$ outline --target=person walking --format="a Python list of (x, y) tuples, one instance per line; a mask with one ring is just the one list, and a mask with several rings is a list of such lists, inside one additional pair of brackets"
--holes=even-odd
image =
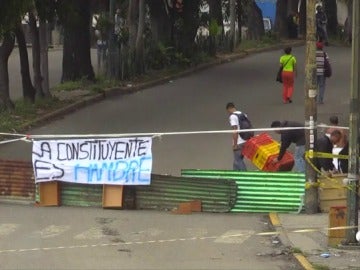
[(296, 145), (294, 155), (295, 166), (295, 170), (300, 173), (305, 173), (305, 132), (303, 128), (305, 126), (297, 122), (289, 121), (285, 121), (281, 122), (277, 120), (272, 122), (271, 127), (274, 128), (302, 128), (300, 129), (294, 129), (278, 130), (274, 132), (281, 135), (281, 143), (279, 155), (271, 162), (275, 163), (279, 162), (283, 157), (288, 147), (293, 143)]
[(323, 42), (324, 42), (326, 46), (330, 45), (328, 43), (327, 24), (328, 20), (326, 14), (323, 9), (321, 5), (318, 5), (316, 8), (316, 27), (317, 37), (318, 41)]
[(325, 72), (325, 59), (329, 60), (327, 53), (323, 51), (323, 43), (319, 41), (316, 44), (316, 48), (317, 48), (316, 52), (317, 82), (317, 88), (318, 92), (317, 97), (317, 103), (320, 104), (324, 104), (324, 97), (326, 81)]
[(240, 130), (239, 116), (241, 112), (237, 110), (234, 104), (235, 103), (230, 102), (226, 104), (226, 109), (229, 115), (229, 121), (230, 125), (234, 131), (232, 134), (232, 148), (234, 157), (233, 166), (233, 170), (246, 171), (247, 169), (243, 159), (245, 158), (242, 154), (242, 152), (243, 146), (246, 141), (242, 139), (237, 130)]
[(282, 76), (283, 88), (283, 92), (282, 96), (284, 104), (288, 103), (292, 103), (292, 97), (294, 89), (294, 81), (296, 74), (296, 61), (297, 63), (295, 56), (291, 54), (292, 50), (291, 46), (284, 49), (285, 54), (280, 57), (280, 65), (282, 68)]

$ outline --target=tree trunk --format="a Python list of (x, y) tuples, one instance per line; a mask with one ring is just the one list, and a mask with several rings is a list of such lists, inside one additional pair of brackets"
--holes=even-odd
[(328, 33), (333, 35), (337, 35), (338, 33), (338, 28), (337, 9), (337, 5), (336, 0), (326, 0), (324, 1), (325, 7), (325, 12), (327, 16), (328, 21), (327, 25)]
[(229, 46), (230, 52), (234, 51), (235, 47), (236, 40), (235, 39), (235, 29), (236, 13), (236, 9), (235, 0), (230, 0), (230, 19), (229, 17), (230, 23), (230, 29), (229, 42), (230, 48)]
[(238, 33), (239, 31), (238, 38), (238, 44), (240, 44), (242, 40), (242, 33), (243, 15), (243, 7), (242, 0), (237, 0), (236, 13), (237, 11), (237, 17)]
[(159, 42), (166, 45), (169, 45), (171, 41), (171, 31), (170, 14), (167, 13), (167, 9), (165, 7), (164, 0), (147, 0), (147, 5), (149, 6), (150, 14), (150, 23), (152, 39), (153, 45), (157, 45)]
[(128, 18), (127, 20), (129, 32), (129, 43), (130, 49), (133, 53), (135, 51), (137, 34), (137, 20), (139, 0), (129, 0)]
[(40, 48), (39, 31), (37, 27), (37, 24), (35, 14), (34, 15), (35, 10), (31, 10), (33, 11), (29, 11), (29, 24), (31, 32), (32, 46), (33, 69), (34, 82), (34, 86), (36, 90), (36, 96), (41, 97), (45, 96), (44, 95), (42, 87), (42, 81), (43, 79), (41, 75), (40, 56)]
[(275, 26), (275, 30), (281, 38), (287, 35), (287, 23), (286, 25), (287, 19), (287, 12), (288, 0), (277, 0), (276, 5), (276, 11)]
[(209, 7), (209, 14), (210, 20), (215, 19), (219, 27), (220, 26), (222, 30), (223, 28), (223, 18), (222, 11), (221, 0), (207, 0)]
[(352, 40), (352, 27), (353, 9), (353, 0), (348, 0), (347, 5), (348, 12), (348, 16), (345, 22), (344, 29), (345, 27), (345, 41), (351, 44)]
[(42, 20), (40, 20), (39, 30), (40, 44), (40, 58), (41, 74), (43, 75), (42, 86), (43, 92), (46, 97), (50, 97), (51, 96), (49, 88), (49, 78), (48, 57), (48, 48), (47, 29), (47, 25), (46, 21)]
[(11, 33), (8, 32), (3, 35), (3, 41), (1, 46), (0, 47), (0, 109), (3, 110), (10, 110), (10, 111), (14, 109), (14, 105), (11, 100), (10, 98), (9, 91), (9, 82), (8, 63), (8, 59), (14, 47), (15, 42), (15, 38), (14, 37)]
[(70, 6), (72, 12), (73, 12), (72, 16), (64, 14), (61, 16), (63, 20), (64, 32), (63, 61), (62, 82), (66, 81), (82, 79), (84, 78), (91, 81), (95, 79), (95, 76), (91, 62), (90, 47), (90, 23), (91, 19), (90, 12), (90, 0), (75, 1), (69, 0), (63, 0), (61, 4)]
[(194, 46), (195, 42), (194, 42), (200, 22), (199, 17), (199, 12), (200, 0), (183, 0), (183, 10), (181, 14), (183, 21), (183, 26), (181, 35), (178, 37), (177, 44), (179, 44), (180, 50), (184, 55), (186, 57), (191, 57), (194, 53)]
[(21, 23), (20, 23), (16, 26), (15, 31), (15, 33), (18, 45), (20, 58), (21, 75), (22, 79), (23, 96), (24, 100), (33, 103), (35, 100), (36, 91), (32, 84), (30, 72), (29, 67), (29, 63), (26, 43), (24, 34)]
[(300, 12), (299, 17), (299, 34), (306, 36), (306, 5), (307, 5), (305, 0), (301, 0)]
[(145, 8), (146, 10), (145, 4), (145, 0), (139, 0), (139, 17), (138, 28), (137, 32), (135, 58), (136, 68), (137, 74), (142, 74), (145, 72), (144, 53), (144, 38), (145, 18)]
[(265, 33), (262, 13), (260, 9), (254, 1), (251, 1), (251, 2), (247, 8), (247, 12), (246, 13), (248, 14), (247, 19), (247, 23), (249, 39), (257, 40), (261, 38), (264, 34)]

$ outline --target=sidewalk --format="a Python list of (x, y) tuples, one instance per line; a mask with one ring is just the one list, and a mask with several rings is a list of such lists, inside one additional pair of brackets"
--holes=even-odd
[[(292, 247), (294, 251), (300, 253), (295, 256), (306, 270), (315, 269), (334, 269), (338, 270), (353, 269), (360, 269), (360, 249), (340, 249), (328, 247), (327, 242), (328, 238), (326, 229), (329, 225), (329, 218), (328, 213), (323, 213), (312, 215), (300, 214), (271, 214), (270, 218), (273, 224), (280, 233), (280, 238), (284, 245)], [(297, 230), (303, 230), (300, 232), (293, 232)], [(329, 254), (328, 258), (325, 254)]]

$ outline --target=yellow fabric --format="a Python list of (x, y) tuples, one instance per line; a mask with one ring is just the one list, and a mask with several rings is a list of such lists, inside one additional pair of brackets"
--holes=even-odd
[[(294, 71), (294, 67), (296, 63), (296, 58), (292, 55), (288, 55), (286, 54), (280, 57), (280, 64), (282, 64), (283, 66), (283, 70), (286, 71)], [(284, 64), (285, 64), (287, 65), (284, 66)]]

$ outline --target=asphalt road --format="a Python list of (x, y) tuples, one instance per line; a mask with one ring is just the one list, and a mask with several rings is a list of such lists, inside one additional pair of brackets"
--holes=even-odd
[(268, 231), (267, 220), (258, 215), (244, 214), (209, 214), (175, 215), (169, 212), (145, 211), (125, 211), (107, 210), (92, 208), (74, 208), (70, 207), (52, 208), (38, 208), (30, 206), (8, 205), (0, 205), (1, 216), (0, 231), (0, 269), (163, 269), (254, 269), (258, 270), (269, 269), (283, 270), (300, 269), (293, 259), (286, 255), (282, 254), (283, 248), (270, 236), (263, 236), (255, 235), (264, 231)]
[[(32, 134), (94, 134), (152, 132), (167, 132), (213, 130), (222, 130), (229, 129), (225, 105), (229, 101), (234, 101), (239, 110), (246, 112), (256, 128), (269, 127), (272, 120), (296, 120), (304, 123), (304, 47), (294, 48), (294, 53), (298, 59), (299, 73), (296, 81), (295, 92), (292, 104), (282, 104), (281, 95), (281, 86), (274, 79), (281, 50), (256, 54), (235, 62), (215, 67), (169, 83), (151, 88), (132, 95), (114, 97), (79, 110), (75, 113), (31, 131)], [(228, 169), (232, 168), (231, 134), (208, 134), (206, 135), (180, 135), (164, 136), (155, 138), (153, 144), (154, 165), (152, 170), (157, 173), (179, 174), (181, 168), (201, 168)], [(319, 122), (327, 122), (330, 115), (335, 114), (339, 116), (341, 122), (346, 124), (348, 116), (350, 77), (350, 48), (334, 47), (328, 47), (328, 51), (333, 67), (333, 76), (328, 80), (325, 98), (325, 104), (318, 107), (318, 116)], [(21, 142), (1, 146), (0, 158), (31, 160), (31, 144)]]
[[(0, 269), (28, 268), (33, 269), (73, 268), (84, 269), (283, 269), (296, 269), (295, 265), (285, 256), (267, 256), (279, 252), (269, 237), (257, 236), (256, 233), (267, 229), (263, 215), (233, 214), (199, 214), (187, 216), (175, 216), (166, 212), (142, 211), (114, 211), (90, 208), (37, 208), (24, 206), (0, 205), (1, 216), (0, 231)], [(274, 80), (281, 51), (259, 53), (238, 61), (218, 66), (130, 95), (113, 97), (75, 112), (41, 127), (32, 130), (31, 134), (92, 134), (193, 131), (229, 129), (225, 105), (229, 101), (235, 102), (239, 109), (247, 113), (256, 128), (268, 127), (273, 119), (304, 121), (304, 92), (303, 87), (304, 47), (294, 48), (294, 53), (298, 58), (299, 70), (293, 103), (284, 105), (281, 99), (281, 86)], [(153, 173), (179, 174), (181, 168), (197, 168), (230, 169), (232, 165), (231, 134), (208, 134), (204, 135), (176, 135), (156, 137), (153, 143)], [(324, 105), (318, 107), (319, 122), (326, 122), (331, 113), (339, 115), (341, 121), (346, 124), (348, 116), (350, 77), (350, 48), (329, 47), (328, 51), (332, 62), (334, 75), (328, 81)], [(19, 142), (0, 146), (0, 158), (31, 160), (31, 143)], [(224, 234), (235, 234), (242, 238), (235, 243), (224, 243)], [(61, 73), (55, 73), (51, 76), (57, 77)]]

